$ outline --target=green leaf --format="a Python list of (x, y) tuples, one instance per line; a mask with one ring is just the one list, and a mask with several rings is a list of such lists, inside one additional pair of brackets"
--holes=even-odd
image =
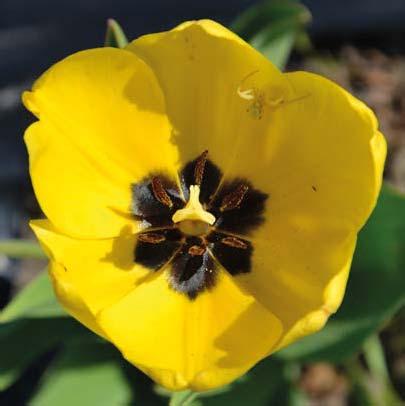
[[(267, 34), (271, 31), (267, 29), (260, 32), (254, 37), (252, 39), (250, 43), (264, 55), (276, 66), (280, 69), (284, 68), (287, 62), (289, 57), (296, 38), (296, 30), (287, 30), (279, 35), (275, 36), (269, 41)], [(272, 37), (273, 35), (271, 32), (270, 34)]]
[(12, 301), (0, 314), (0, 390), (4, 389), (11, 385), (28, 366), (38, 357), (54, 348), (62, 342), (69, 339), (74, 339), (92, 334), (72, 319), (67, 317), (65, 312), (55, 298), (47, 272), (42, 272), (15, 297)]
[(37, 358), (47, 352), (55, 348), (62, 343), (72, 339), (78, 339), (92, 334), (73, 319), (66, 317), (59, 318), (27, 319), (19, 319), (7, 322), (0, 323), (0, 390), (4, 390), (15, 381), (26, 368)]
[(276, 356), (288, 360), (341, 362), (358, 352), (368, 337), (381, 328), (405, 302), (405, 197), (399, 194), (392, 188), (385, 185), (379, 198), (377, 206), (368, 223), (360, 233), (346, 294), (340, 310), (332, 317), (323, 330), (311, 336), (305, 338), (293, 345), (279, 352)]
[(281, 69), (284, 68), (296, 40), (300, 36), (311, 17), (309, 12), (303, 5), (296, 1), (290, 0), (269, 0), (254, 6), (253, 6), (239, 16), (232, 25), (232, 29), (271, 60), (277, 66)]
[(45, 254), (37, 243), (32, 241), (24, 240), (16, 240), (11, 239), (7, 240), (0, 240), (0, 254), (15, 258), (36, 258), (41, 259), (46, 258)]
[(295, 21), (304, 24), (308, 23), (311, 18), (310, 14), (307, 8), (296, 0), (268, 0), (259, 3), (249, 8), (235, 19), (232, 25), (232, 29), (245, 38), (250, 38), (261, 29), (269, 25), (283, 21)]
[(112, 19), (108, 19), (107, 24), (107, 28), (104, 46), (108, 47), (123, 48), (128, 44), (128, 40), (123, 30), (116, 20)]
[(94, 343), (83, 344), (77, 343), (66, 346), (48, 370), (41, 381), (39, 389), (29, 404), (35, 406), (50, 406), (95, 405), (99, 406), (124, 405), (131, 405), (131, 389), (121, 369), (121, 357), (117, 350), (104, 342)]
[(50, 280), (47, 272), (43, 272), (38, 276), (21, 291), (16, 296), (0, 314), (0, 323), (12, 320), (18, 318), (34, 318), (55, 317), (62, 316), (66, 314), (57, 301), (53, 292)]

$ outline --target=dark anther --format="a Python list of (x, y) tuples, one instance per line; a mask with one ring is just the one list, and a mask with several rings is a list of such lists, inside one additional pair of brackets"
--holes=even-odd
[(221, 211), (231, 210), (237, 208), (238, 208), (242, 201), (249, 188), (248, 186), (244, 184), (240, 184), (240, 185), (230, 193), (225, 196), (222, 201), (220, 208)]
[(158, 244), (166, 240), (166, 238), (164, 235), (155, 233), (145, 233), (143, 234), (139, 234), (138, 239), (138, 241), (140, 241), (153, 244)]
[[(154, 174), (143, 179), (136, 184), (131, 185), (132, 193), (132, 211), (139, 221), (143, 221), (145, 225), (158, 228), (169, 227), (173, 225), (171, 218), (174, 212), (184, 206), (184, 202), (181, 197), (176, 183), (164, 174)], [(163, 202), (172, 202), (172, 208)]]
[(165, 190), (161, 181), (158, 177), (153, 177), (151, 183), (152, 183), (152, 187), (153, 193), (156, 199), (163, 204), (171, 208), (173, 205), (173, 203), (170, 197)]
[(200, 256), (204, 254), (205, 252), (205, 247), (196, 245), (192, 245), (188, 250), (188, 253), (192, 256)]
[(199, 157), (185, 165), (180, 174), (180, 180), (184, 198), (187, 202), (189, 198), (189, 190), (191, 185), (199, 184), (200, 188), (200, 202), (204, 204), (208, 204), (211, 198), (215, 193), (219, 185), (222, 175), (220, 170), (212, 161), (207, 158), (209, 152), (204, 151)]
[(207, 160), (208, 150), (206, 150), (197, 158), (194, 170), (194, 178), (197, 185), (201, 185), (203, 178), (205, 166)]
[(159, 269), (169, 262), (175, 253), (181, 246), (182, 234), (176, 229), (165, 229), (157, 233), (145, 233), (139, 234), (134, 254), (135, 263), (136, 262), (148, 268), (155, 270)]
[(248, 245), (245, 242), (238, 238), (231, 236), (230, 236), (223, 238), (221, 241), (221, 243), (225, 244), (234, 248), (247, 249)]
[[(232, 234), (247, 235), (263, 223), (264, 219), (265, 205), (268, 196), (257, 189), (245, 179), (236, 179), (230, 182), (224, 181), (216, 194), (214, 199), (210, 206), (209, 210), (216, 218), (215, 228), (222, 231), (226, 231)], [(222, 208), (224, 205), (225, 202), (226, 209)]]
[(230, 236), (228, 236), (224, 233), (217, 232), (213, 232), (206, 238), (210, 243), (210, 250), (219, 263), (232, 275), (251, 272), (251, 259), (253, 250), (253, 246), (248, 240), (244, 240)]

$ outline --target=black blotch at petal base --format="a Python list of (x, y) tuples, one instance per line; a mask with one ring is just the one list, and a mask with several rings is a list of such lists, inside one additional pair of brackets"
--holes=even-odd
[[(171, 220), (171, 215), (177, 210), (185, 206), (179, 195), (176, 184), (166, 176), (161, 174), (155, 174), (150, 176), (149, 176), (140, 182), (131, 186), (132, 190), (132, 211), (134, 215), (148, 220), (148, 222), (155, 226), (159, 223), (159, 221), (163, 222), (162, 226), (167, 224), (167, 220)], [(155, 177), (159, 178), (166, 191), (174, 204), (171, 208), (158, 201), (154, 195), (151, 180)], [(152, 222), (154, 218), (156, 220)]]
[[(220, 230), (238, 234), (247, 234), (261, 225), (264, 221), (265, 206), (268, 195), (254, 188), (251, 183), (243, 179), (236, 179), (231, 182), (225, 182), (215, 196), (211, 206), (210, 210), (217, 220), (215, 227)], [(238, 187), (241, 183), (249, 187), (238, 208), (222, 211), (220, 211), (221, 204), (225, 196), (226, 196)]]
[(253, 250), (252, 244), (245, 239), (237, 238), (245, 244), (246, 248), (239, 248), (230, 246), (221, 242), (224, 238), (228, 237), (226, 234), (217, 232), (212, 232), (207, 238), (210, 243), (210, 248), (214, 256), (221, 265), (232, 275), (250, 272), (252, 266), (251, 261)]
[(176, 291), (184, 293), (191, 299), (195, 299), (198, 293), (199, 293), (206, 289), (213, 287), (215, 283), (216, 271), (214, 262), (207, 250), (201, 255), (190, 255), (188, 252), (191, 246), (195, 245), (195, 238), (188, 238), (187, 241), (176, 255), (171, 265), (170, 279), (169, 279), (171, 287)]
[(135, 262), (153, 270), (158, 270), (168, 262), (173, 256), (176, 250), (180, 249), (182, 234), (176, 229), (165, 229), (154, 233), (156, 234), (164, 236), (165, 240), (158, 243), (145, 242), (138, 239), (135, 247), (134, 258)]

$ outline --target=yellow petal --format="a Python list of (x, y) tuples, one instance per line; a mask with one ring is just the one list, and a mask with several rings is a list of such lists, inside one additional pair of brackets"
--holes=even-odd
[(251, 233), (254, 248), (252, 273), (238, 276), (234, 279), (281, 320), (285, 334), (278, 347), (282, 347), (298, 338), (321, 329), (329, 315), (337, 310), (343, 297), (356, 240), (356, 234), (367, 219), (375, 205), (380, 188), (386, 151), (385, 140), (377, 128), (377, 123), (373, 114), (366, 106), (333, 83), (316, 75), (299, 72), (286, 75), (296, 94), (296, 101), (282, 105), (263, 123), (262, 131), (254, 135), (254, 140), (245, 138), (241, 143), (234, 162), (227, 173), (226, 177), (245, 177), (261, 190), (269, 195), (265, 213), (265, 223)]
[(29, 127), (25, 136), (30, 158), (30, 172), (37, 198), (45, 214), (60, 231), (75, 237), (86, 238), (110, 237), (118, 235), (125, 226), (137, 230), (137, 224), (128, 213), (131, 203), (131, 183), (137, 182), (152, 171), (164, 171), (174, 178), (177, 168), (177, 149), (170, 141), (171, 129), (165, 114), (164, 101), (158, 84), (151, 70), (131, 52), (108, 48), (83, 51), (66, 58), (49, 69), (34, 85), (32, 92), (26, 92), (23, 97), (26, 107), (38, 116), (39, 121)]
[(219, 272), (216, 285), (208, 292), (202, 293), (193, 301), (183, 294), (174, 291), (169, 288), (167, 272), (163, 270), (155, 273), (133, 264), (134, 236), (122, 236), (116, 239), (78, 240), (56, 233), (49, 221), (40, 220), (30, 223), (52, 263), (50, 270), (56, 293), (64, 306), (73, 316), (98, 334), (113, 342), (123, 353), (125, 357), (163, 385), (172, 389), (191, 387), (197, 390), (203, 390), (223, 385), (241, 375), (278, 344), (282, 334), (282, 328), (279, 320), (247, 293), (237, 287), (230, 276), (224, 271)]
[[(91, 313), (95, 315), (102, 310), (118, 301), (133, 290), (142, 279), (150, 275), (150, 272), (139, 265), (134, 264), (133, 256), (136, 236), (124, 234), (115, 239), (79, 240), (68, 237), (57, 232), (48, 220), (37, 220), (31, 222), (31, 226), (48, 256), (52, 259), (52, 263), (58, 265), (57, 271), (51, 272), (53, 278), (62, 285), (61, 289), (65, 291), (60, 296), (66, 297), (74, 291), (73, 295), (79, 296)], [(67, 306), (69, 311), (72, 306)], [(77, 318), (77, 314), (72, 314)], [(60, 270), (61, 266), (64, 271)]]
[[(305, 336), (316, 332), (324, 326), (328, 319), (339, 307), (343, 299), (350, 269), (353, 254), (347, 252), (346, 263), (341, 265), (339, 270), (335, 273), (325, 285), (322, 296), (322, 304), (316, 308), (303, 315), (293, 324), (289, 325), (287, 330), (283, 338), (278, 345), (276, 349), (272, 349), (270, 353), (282, 348)], [(356, 241), (352, 241), (352, 252), (354, 251)]]
[[(342, 301), (356, 241), (355, 233), (327, 229), (317, 230), (310, 228), (293, 226), (287, 224), (272, 228), (266, 241), (262, 240), (255, 240), (252, 261), (253, 265), (250, 273), (236, 276), (235, 281), (253, 296), (282, 322), (284, 332), (283, 337), (277, 348), (283, 347), (299, 338), (321, 329), (330, 315), (336, 311)], [(274, 352), (274, 348), (268, 352)]]
[(70, 275), (63, 266), (52, 260), (49, 265), (49, 274), (51, 278), (56, 296), (66, 311), (69, 313), (80, 322), (95, 333), (106, 339), (105, 334), (98, 325), (94, 316), (82, 298), (78, 293), (75, 287), (70, 280)]
[(219, 272), (216, 285), (210, 291), (199, 294), (195, 300), (191, 301), (184, 295), (171, 290), (168, 286), (166, 271), (160, 271), (151, 280), (138, 286), (134, 291), (119, 302), (101, 312), (98, 321), (103, 329), (128, 360), (136, 365), (162, 385), (173, 390), (177, 390), (189, 387), (195, 390), (205, 390), (226, 384), (244, 373), (276, 345), (281, 336), (282, 330), (280, 322), (251, 296), (238, 288), (226, 272)]
[[(254, 136), (259, 122), (260, 104), (263, 108), (262, 114), (266, 115), (271, 105), (275, 105), (281, 100), (289, 98), (290, 92), (288, 81), (267, 59), (230, 31), (213, 21), (204, 20), (184, 23), (169, 32), (147, 35), (133, 41), (127, 48), (143, 59), (152, 68), (158, 79), (166, 100), (168, 114), (174, 128), (174, 142), (179, 144), (181, 162), (187, 162), (195, 158), (208, 148), (210, 158), (224, 169), (232, 159), (239, 138)], [(266, 100), (254, 91), (259, 87), (265, 88), (267, 93)]]
[(322, 229), (334, 228), (358, 231), (365, 222), (374, 207), (381, 186), (382, 174), (386, 151), (385, 139), (378, 130), (375, 116), (364, 104), (330, 81), (313, 74), (299, 72), (286, 75), (295, 93), (295, 101), (282, 105), (263, 121), (261, 131), (241, 140), (234, 162), (227, 172), (227, 177), (246, 177), (258, 188), (269, 195), (266, 216), (269, 224), (255, 232), (255, 238), (266, 239), (270, 233), (274, 223), (289, 223), (298, 227), (302, 225)]

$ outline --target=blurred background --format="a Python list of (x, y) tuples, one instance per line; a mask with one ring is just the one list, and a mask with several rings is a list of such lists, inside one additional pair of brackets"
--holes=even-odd
[[(47, 287), (37, 277), (46, 265), (41, 252), (29, 242), (33, 237), (27, 226), (28, 219), (41, 216), (28, 176), (27, 156), (22, 137), (24, 130), (33, 119), (21, 106), (20, 96), (45, 69), (62, 58), (79, 50), (104, 46), (107, 18), (118, 20), (129, 40), (143, 34), (169, 29), (185, 20), (205, 18), (213, 19), (231, 28), (285, 70), (305, 70), (319, 73), (337, 82), (368, 104), (376, 113), (390, 147), (385, 173), (386, 185), (377, 210), (359, 243), (347, 297), (342, 308), (323, 333), (311, 341), (305, 341), (255, 368), (250, 375), (220, 393), (198, 398), (187, 404), (223, 404), (230, 401), (234, 404), (281, 405), (333, 405), (402, 404), (405, 397), (405, 316), (403, 308), (405, 285), (405, 208), (401, 194), (405, 188), (405, 2), (401, 0), (279, 0), (260, 2), (252, 0), (206, 1), (134, 0), (0, 0), (0, 308), (4, 308), (34, 277), (36, 284), (27, 295), (41, 300)], [(96, 340), (52, 304), (41, 316), (23, 312), (31, 303), (23, 293), (16, 305), (0, 321), (0, 400), (0, 404), (9, 405), (37, 404), (42, 406), (64, 404), (60, 394), (66, 393), (70, 404), (76, 401), (71, 392), (80, 391), (80, 386), (65, 373), (73, 370), (85, 377), (98, 365), (114, 365), (106, 376), (96, 376), (88, 385), (100, 388), (105, 380), (120, 380), (113, 398), (98, 394), (77, 405), (167, 404), (167, 394), (122, 360), (111, 347)], [(17, 338), (29, 333), (28, 339), (20, 343)], [(59, 329), (60, 335), (55, 337), (54, 328)]]

